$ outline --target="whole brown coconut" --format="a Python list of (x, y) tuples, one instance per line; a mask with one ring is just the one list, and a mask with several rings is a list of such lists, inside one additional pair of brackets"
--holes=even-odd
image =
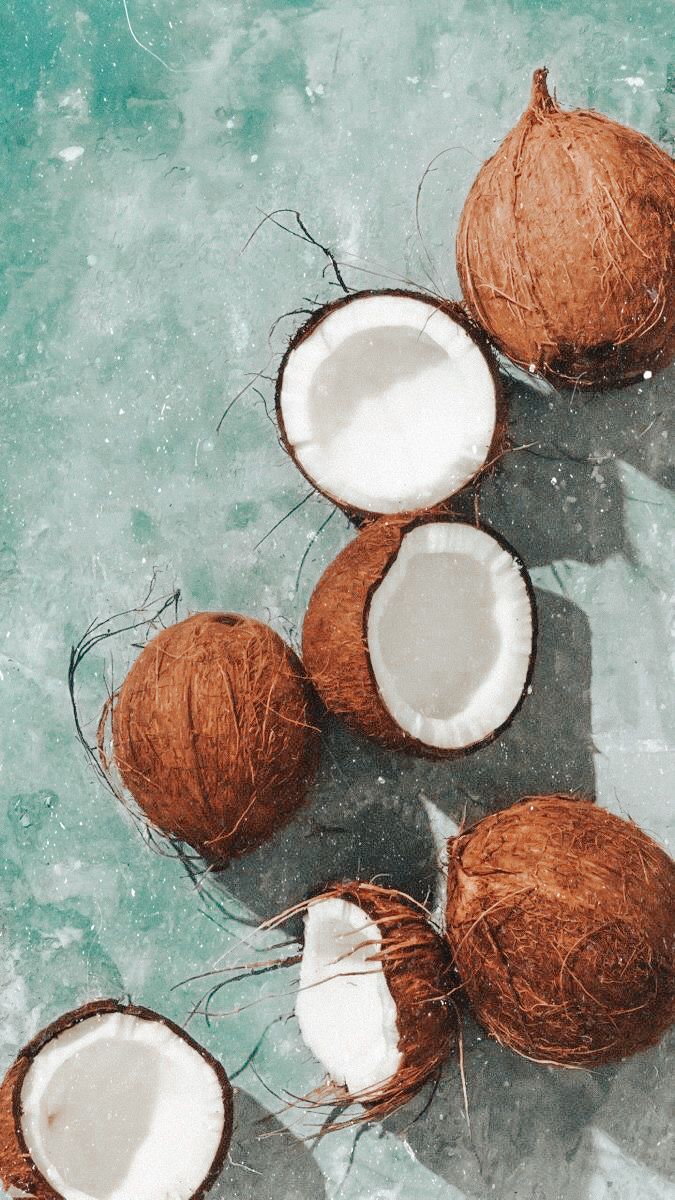
[(523, 368), (533, 367), (564, 386), (601, 387), (626, 384), (669, 363), (675, 353), (675, 305), (672, 298), (675, 275), (675, 168), (670, 158), (647, 137), (590, 110), (563, 111), (547, 91), (545, 68), (535, 71), (529, 107), (495, 153), (481, 168), (464, 205), (456, 241), (457, 267), (467, 307), (505, 353)]
[(588, 1067), (624, 1058), (656, 1043), (675, 1017), (675, 862), (638, 827), (586, 801), (558, 795), (529, 797), (488, 817), (449, 842), (447, 934), (464, 989), (476, 1018), (497, 1041), (532, 1059), (565, 1066)]
[[(343, 720), (353, 732), (368, 737), (385, 748), (431, 757), (459, 757), (491, 742), (509, 725), (527, 694), (534, 666), (536, 635), (535, 596), (527, 573), (510, 546), (491, 530), (436, 514), (403, 518), (382, 518), (363, 528), (327, 568), (311, 596), (303, 624), (302, 655), (307, 672), (328, 711)], [(487, 705), (488, 719), (478, 728), (469, 724), (463, 737), (434, 740), (429, 722), (417, 721), (417, 733), (405, 727), (385, 699), (384, 675), (378, 680), (372, 632), (378, 592), (406, 557), (407, 539), (418, 539), (406, 562), (453, 560), (453, 556), (436, 553), (441, 536), (473, 534), (478, 545), (474, 553), (496, 556), (501, 574), (495, 581), (492, 601), (508, 612), (503, 600), (508, 587), (515, 588), (520, 611), (497, 632), (493, 625), (485, 631), (473, 621), (493, 587), (490, 578), (469, 572), (470, 592), (462, 597), (456, 589), (463, 570), (450, 567), (445, 577), (428, 578), (424, 584), (419, 612), (414, 612), (395, 652), (412, 693), (421, 690), (427, 677), (435, 677), (436, 693), (454, 682), (455, 668), (460, 678), (459, 690), (468, 705), (491, 668), (490, 651), (506, 653), (510, 639), (519, 644), (511, 678), (495, 685)], [(391, 635), (401, 625), (390, 600), (384, 619)], [(457, 627), (444, 642), (443, 619), (452, 621), (457, 612)], [(454, 560), (471, 565), (467, 553)], [(432, 543), (428, 557), (421, 537)], [(434, 624), (442, 630), (440, 637), (433, 637)]]
[[(64, 1194), (103, 1196), (122, 1190), (130, 1174), (146, 1200), (172, 1195), (178, 1200), (202, 1200), (223, 1168), (230, 1143), (233, 1123), (232, 1089), (222, 1065), (184, 1031), (166, 1017), (146, 1008), (107, 999), (94, 1001), (64, 1015), (36, 1035), (19, 1053), (0, 1086), (0, 1183), (14, 1195), (26, 1195), (41, 1200), (60, 1200)], [(172, 1138), (153, 1118), (157, 1105), (165, 1105), (163, 1116), (175, 1105), (174, 1119), (193, 1128), (171, 1154), (157, 1147), (157, 1140)], [(164, 1176), (161, 1183), (147, 1167), (147, 1150), (151, 1163), (161, 1157)], [(61, 1058), (48, 1060), (60, 1041)], [(175, 1084), (181, 1077), (185, 1091)]]
[[(149, 821), (164, 833), (187, 842), (211, 862), (220, 865), (268, 840), (301, 807), (318, 761), (319, 732), (313, 722), (313, 698), (299, 659), (273, 630), (258, 621), (237, 614), (202, 612), (162, 631), (148, 643), (132, 667), (112, 705), (112, 753), (123, 782)], [(108, 765), (101, 739), (99, 743), (104, 766)]]
[[(335, 919), (316, 939), (325, 960), (308, 975), (309, 982), (302, 988), (307, 967), (303, 965), (296, 1012), (303, 1037), (308, 1035), (311, 1014), (313, 1023), (324, 1022), (325, 1036), (334, 1047), (343, 1034), (334, 1018), (330, 981), (347, 977), (355, 987), (360, 974), (371, 976), (380, 966), (395, 1008), (395, 1023), (398, 1036), (398, 1067), (391, 1077), (355, 1094), (346, 1087), (328, 1085), (321, 1096), (352, 1103), (356, 1100), (365, 1106), (368, 1120), (380, 1118), (407, 1102), (428, 1082), (438, 1077), (441, 1067), (452, 1051), (457, 1032), (456, 1010), (450, 998), (455, 984), (446, 942), (432, 925), (428, 911), (398, 890), (360, 881), (333, 883), (292, 912), (306, 910), (306, 952), (309, 924), (327, 901), (344, 909), (353, 906), (368, 918), (358, 929), (340, 928)], [(343, 1057), (360, 1055), (356, 1031), (342, 1048)], [(356, 963), (353, 956), (365, 950), (362, 962)], [(379, 948), (369, 946), (372, 936), (380, 941)], [(348, 1001), (337, 999), (342, 1008)], [(335, 959), (328, 949), (333, 944)]]

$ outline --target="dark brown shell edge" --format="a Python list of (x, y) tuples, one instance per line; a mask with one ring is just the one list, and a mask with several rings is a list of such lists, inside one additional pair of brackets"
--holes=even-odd
[(54, 1190), (31, 1159), (22, 1129), (21, 1089), (28, 1069), (41, 1050), (52, 1040), (82, 1021), (93, 1016), (118, 1012), (143, 1019), (162, 1023), (198, 1053), (216, 1074), (221, 1090), (224, 1112), (222, 1135), (209, 1171), (197, 1190), (191, 1195), (190, 1200), (203, 1200), (224, 1167), (232, 1135), (233, 1121), (233, 1097), (231, 1085), (222, 1064), (182, 1028), (165, 1016), (145, 1007), (109, 999), (102, 999), (89, 1002), (63, 1015), (40, 1031), (23, 1047), (10, 1067), (0, 1088), (0, 1177), (5, 1187), (13, 1186), (34, 1195), (39, 1200), (62, 1200), (61, 1194)]
[[(504, 722), (483, 739), (466, 747), (443, 749), (429, 746), (403, 731), (392, 718), (380, 696), (367, 647), (367, 620), (373, 594), (396, 559), (403, 536), (415, 527), (433, 522), (468, 523), (445, 513), (431, 512), (404, 518), (381, 518), (367, 525), (327, 568), (310, 597), (303, 626), (303, 661), (317, 691), (329, 712), (338, 717), (355, 733), (370, 738), (385, 748), (433, 759), (459, 759), (492, 743), (506, 730), (521, 708), (529, 689), (535, 666), (538, 626), (535, 592), (528, 572), (514, 548), (486, 522), (474, 526), (492, 537), (513, 559), (526, 586), (532, 616), (532, 645), (528, 667), (520, 698)], [(374, 550), (371, 562), (366, 564), (379, 573), (363, 571), (363, 562), (372, 543)], [(353, 593), (345, 598), (342, 575), (349, 577)], [(333, 678), (338, 688), (326, 685)], [(360, 695), (365, 703), (357, 703)]]
[(480, 349), (489, 368), (495, 391), (495, 424), (491, 441), (484, 463), (451, 495), (458, 496), (489, 474), (493, 473), (509, 446), (508, 423), (508, 400), (501, 378), (493, 347), (484, 330), (469, 310), (460, 303), (437, 298), (431, 294), (405, 289), (364, 289), (338, 298), (321, 307), (300, 327), (290, 340), (279, 367), (275, 389), (275, 412), (281, 444), (298, 470), (316, 491), (341, 510), (356, 524), (377, 519), (382, 516), (395, 518), (445, 510), (451, 496), (427, 508), (412, 510), (398, 514), (382, 514), (369, 510), (360, 509), (340, 499), (320, 486), (307, 473), (298, 460), (286, 432), (281, 405), (281, 393), (285, 368), (290, 356), (330, 313), (354, 301), (368, 297), (393, 296), (417, 300), (440, 309), (462, 327)]

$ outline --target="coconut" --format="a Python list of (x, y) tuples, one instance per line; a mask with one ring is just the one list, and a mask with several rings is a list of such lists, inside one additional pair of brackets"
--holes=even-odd
[(456, 246), (458, 272), (468, 310), (510, 358), (524, 368), (534, 367), (561, 385), (584, 387), (622, 385), (669, 364), (675, 353), (674, 279), (675, 169), (670, 158), (647, 137), (590, 110), (563, 111), (547, 91), (545, 68), (535, 71), (529, 107), (495, 153), (482, 167), (468, 195), (460, 220)]
[(283, 445), (312, 486), (351, 515), (411, 512), (434, 507), (462, 488), (502, 453), (505, 446), (505, 417), (503, 395), (492, 352), (482, 332), (476, 329), (459, 306), (414, 292), (392, 290), (355, 292), (318, 310), (293, 338), (282, 361), (276, 389), (276, 413)]
[(222, 1065), (168, 1018), (144, 1008), (102, 999), (68, 1013), (43, 1030), (20, 1052), (0, 1088), (0, 1178), (7, 1189), (43, 1200), (195, 1200), (207, 1193), (223, 1166), (232, 1131), (232, 1092)]
[(438, 517), (399, 521), (383, 518), (363, 530), (326, 570), (310, 600), (303, 627), (303, 660), (327, 709), (344, 720), (356, 732), (366, 735), (386, 747), (435, 756), (458, 756), (490, 742), (507, 726), (526, 695), (533, 669), (536, 623), (533, 591), (524, 567), (505, 541), (486, 528)]
[[(147, 644), (129, 672), (112, 705), (112, 753), (122, 779), (147, 819), (162, 832), (187, 842), (212, 863), (222, 864), (267, 840), (289, 820), (303, 802), (318, 759), (318, 731), (313, 722), (313, 699), (299, 660), (276, 633), (262, 623), (237, 614), (202, 612), (162, 631)], [(105, 767), (108, 762), (102, 735), (99, 741)]]
[(304, 1042), (326, 1069), (328, 1082), (320, 1094), (325, 1098), (365, 1104), (369, 1118), (383, 1116), (408, 1100), (427, 1082), (437, 1077), (453, 1046), (457, 1024), (449, 994), (452, 989), (449, 956), (442, 938), (432, 925), (427, 910), (396, 890), (362, 882), (335, 883), (306, 903), (304, 942), (295, 1012)]
[(636, 826), (582, 799), (553, 795), (529, 797), (488, 817), (450, 841), (448, 855), (447, 934), (457, 968), (475, 1016), (492, 1037), (531, 1059), (573, 1067), (589, 1067), (620, 1059), (656, 1044), (675, 1016), (675, 862)]

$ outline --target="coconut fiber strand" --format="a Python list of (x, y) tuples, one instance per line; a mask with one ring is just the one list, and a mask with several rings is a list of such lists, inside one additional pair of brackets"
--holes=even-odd
[(675, 1016), (675, 862), (636, 826), (586, 801), (555, 795), (528, 798), (487, 818), (449, 842), (447, 930), (456, 965), (475, 1016), (496, 1040), (533, 1059), (571, 1066), (591, 1066), (622, 1058), (656, 1043)]
[(274, 631), (261, 623), (237, 614), (200, 613), (160, 633), (146, 646), (128, 674), (112, 708), (112, 738), (114, 759), (124, 783), (149, 821), (161, 831), (186, 841), (210, 861), (221, 864), (265, 841), (290, 818), (304, 800), (318, 761), (318, 731), (313, 722), (312, 695), (297, 657)]
[(512, 359), (525, 368), (533, 365), (558, 383), (583, 387), (620, 385), (640, 377), (644, 371), (665, 367), (675, 355), (675, 241), (675, 167), (668, 155), (645, 136), (590, 110), (563, 111), (547, 91), (545, 68), (535, 72), (530, 104), (516, 126), (479, 172), (463, 208), (456, 244), (458, 273), (468, 309)]

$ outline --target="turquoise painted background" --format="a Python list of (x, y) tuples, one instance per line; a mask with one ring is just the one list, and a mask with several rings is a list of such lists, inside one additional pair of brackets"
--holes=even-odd
[[(267, 224), (243, 250), (263, 211), (298, 207), (316, 238), (335, 249), (351, 287), (435, 279), (450, 296), (458, 295), (452, 249), (458, 215), (470, 181), (525, 106), (532, 69), (545, 63), (563, 105), (593, 105), (673, 148), (672, 13), (666, 3), (390, 0), (83, 2), (20, 0), (0, 13), (2, 452), (0, 534), (0, 1070), (34, 1031), (62, 1011), (96, 995), (128, 996), (183, 1020), (201, 993), (197, 985), (171, 990), (181, 980), (218, 962), (260, 957), (256, 924), (332, 874), (380, 873), (422, 897), (435, 882), (435, 853), (452, 819), (481, 814), (530, 790), (594, 789), (601, 804), (633, 817), (672, 851), (672, 747), (667, 646), (673, 582), (669, 418), (672, 372), (621, 392), (575, 399), (516, 380), (510, 392), (515, 451), (483, 491), (483, 513), (521, 551), (537, 585), (542, 635), (533, 696), (503, 740), (457, 767), (396, 759), (329, 727), (321, 775), (310, 806), (282, 836), (197, 892), (180, 863), (151, 852), (92, 771), (76, 740), (66, 683), (69, 651), (90, 622), (139, 604), (155, 574), (155, 597), (181, 588), (180, 616), (202, 608), (236, 608), (262, 618), (295, 643), (310, 589), (351, 530), (328, 506), (313, 496), (258, 547), (260, 540), (308, 491), (279, 446), (267, 415), (275, 364), (299, 317), (275, 318), (333, 294), (321, 252)], [(283, 1108), (271, 1092), (307, 1090), (321, 1079), (292, 1021), (292, 971), (235, 982), (217, 999), (221, 1010), (254, 1003), (235, 1017), (191, 1021), (191, 1031), (220, 1056), (240, 1089), (236, 1139), (217, 1197), (356, 1200), (663, 1200), (674, 1195), (667, 1101), (673, 1078), (666, 1046), (594, 1074), (538, 1068), (488, 1042), (468, 1023), (466, 1057), (471, 1133), (464, 1121), (458, 1073), (452, 1063), (429, 1111), (412, 1126), (415, 1109), (380, 1127), (304, 1145), (312, 1120)], [(102, 643), (81, 667), (78, 696), (90, 739), (109, 681), (120, 680), (136, 652), (131, 634)], [(424, 184), (420, 212), (426, 251), (415, 227), (415, 193), (426, 163), (447, 148)], [(226, 406), (257, 371), (259, 392), (248, 389), (215, 432)]]

